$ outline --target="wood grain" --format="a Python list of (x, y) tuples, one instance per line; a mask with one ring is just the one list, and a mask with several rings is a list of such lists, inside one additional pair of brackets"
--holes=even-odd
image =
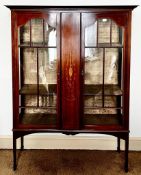
[(80, 66), (80, 14), (78, 13), (62, 13), (62, 48), (61, 46), (62, 52), (62, 102), (62, 120), (63, 124), (62, 125), (63, 129), (78, 129), (79, 127), (79, 108), (80, 104), (79, 100), (80, 96), (80, 70), (79, 72)]

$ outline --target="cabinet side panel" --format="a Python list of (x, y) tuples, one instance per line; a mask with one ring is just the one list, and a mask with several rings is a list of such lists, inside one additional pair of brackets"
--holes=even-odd
[(123, 102), (124, 108), (124, 118), (125, 116), (124, 122), (124, 126), (128, 131), (129, 129), (129, 101), (130, 97), (129, 99), (130, 93), (130, 59), (131, 43), (131, 16), (132, 12), (130, 11), (128, 12), (127, 25), (125, 29), (125, 39), (124, 39), (125, 41), (124, 46), (125, 44), (124, 59), (124, 98)]
[(61, 40), (62, 46), (61, 48), (62, 52), (62, 80), (62, 120), (63, 124), (62, 125), (63, 129), (78, 129), (79, 127), (79, 107), (80, 99), (79, 101), (80, 95), (80, 14), (78, 13), (62, 13), (62, 34), (61, 32), (62, 38), (62, 42)]
[(17, 18), (17, 13), (13, 11), (12, 11), (11, 15), (12, 27), (12, 78), (13, 94), (13, 129), (14, 129), (18, 127), (19, 119), (19, 114), (18, 110), (19, 111), (18, 107), (19, 103), (19, 98), (18, 94), (19, 88), (19, 73), (18, 69), (19, 71), (18, 62), (19, 64), (18, 59), (18, 35)]

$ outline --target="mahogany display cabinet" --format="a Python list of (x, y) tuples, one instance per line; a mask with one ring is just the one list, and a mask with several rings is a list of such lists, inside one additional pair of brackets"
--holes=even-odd
[(130, 72), (131, 25), (131, 16), (132, 10), (137, 6), (118, 6), (74, 7), (58, 7), (36, 6), (6, 6), (11, 9), (12, 21), (12, 63), (13, 85), (13, 155), (14, 159), (13, 164), (13, 169), (16, 170), (16, 142), (17, 138), (21, 138), (21, 149), (24, 149), (24, 135), (41, 132), (70, 134), (87, 133), (98, 133), (111, 135), (117, 137), (117, 150), (120, 151), (120, 139), (125, 140), (125, 171), (128, 172), (129, 124), (129, 94)]

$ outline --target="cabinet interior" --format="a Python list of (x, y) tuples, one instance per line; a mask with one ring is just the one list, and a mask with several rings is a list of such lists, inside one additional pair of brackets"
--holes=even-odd
[[(82, 124), (82, 128), (88, 125), (122, 125), (123, 119), (123, 66), (123, 45), (124, 31), (123, 27), (118, 26), (114, 20), (107, 18), (92, 19), (88, 16), (94, 15), (92, 13), (88, 14), (82, 14), (82, 19), (80, 29), (83, 31), (79, 34), (81, 39), (83, 36), (83, 43), (80, 43), (81, 53), (83, 48), (84, 57), (80, 58), (82, 66), (84, 70), (83, 87), (80, 96), (82, 97), (83, 101), (80, 107), (80, 111), (83, 106)], [(61, 89), (58, 93), (57, 86), (57, 75), (59, 60), (57, 57), (58, 50), (57, 45), (58, 33), (55, 13), (52, 21), (38, 18), (32, 19), (28, 21), (23, 25), (19, 27), (18, 37), (19, 57), (19, 81), (20, 79), (19, 88), (19, 114), (21, 124), (46, 125), (56, 127), (58, 111), (57, 103), (61, 101)], [(69, 75), (73, 74), (71, 67), (69, 70)], [(89, 19), (87, 23), (85, 18)]]

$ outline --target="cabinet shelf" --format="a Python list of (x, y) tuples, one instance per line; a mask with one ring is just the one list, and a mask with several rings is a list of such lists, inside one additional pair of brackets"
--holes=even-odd
[[(122, 123), (122, 116), (120, 115), (112, 114), (108, 115), (110, 114), (86, 114), (84, 115), (84, 119), (83, 121), (84, 125), (121, 125)], [(40, 125), (38, 124), (45, 125), (56, 125), (56, 114), (45, 114), (37, 113), (35, 114), (20, 114), (20, 120), (22, 124), (35, 124)]]
[[(100, 95), (101, 96), (103, 92), (103, 85), (94, 85), (88, 84), (90, 85), (85, 85), (84, 90), (84, 96), (94, 96), (98, 95), (98, 96)], [(122, 96), (123, 94), (123, 93), (119, 86), (117, 85), (112, 85), (108, 84), (110, 85), (104, 85), (104, 95), (109, 96), (113, 96), (111, 95), (118, 96)]]
[(17, 46), (20, 48), (56, 48), (56, 46), (49, 46), (42, 44), (38, 43), (40, 44), (33, 44), (35, 45), (31, 44), (32, 45), (28, 44), (24, 43), (26, 44), (21, 44)]
[(23, 109), (27, 108), (36, 109), (56, 109), (56, 106), (20, 106), (18, 107), (22, 109), (23, 107)]
[(45, 85), (41, 84), (39, 86), (36, 84), (25, 84), (19, 91), (20, 94), (23, 95), (38, 95), (38, 86), (39, 88), (39, 95), (43, 95), (48, 96), (56, 95), (56, 85), (54, 84), (49, 84), (48, 86), (48, 90), (47, 87)]
[(40, 113), (32, 114), (27, 113), (25, 114), (20, 114), (20, 120), (21, 124), (31, 124), (35, 125), (33, 124), (38, 125), (56, 125), (56, 114), (48, 114), (42, 113), (44, 114)]
[[(103, 85), (94, 85), (88, 84), (90, 85), (85, 85), (84, 92), (84, 96), (94, 96), (98, 95), (96, 96), (102, 95), (102, 91)], [(104, 95), (109, 96), (121, 96), (123, 95), (122, 91), (118, 85), (104, 85)], [(35, 84), (25, 84), (19, 91), (20, 94), (23, 95), (37, 95), (38, 93), (38, 86)], [(47, 96), (51, 95), (55, 95), (56, 93), (56, 84), (49, 84), (48, 87), (48, 91), (47, 89), (44, 85), (40, 84), (39, 87), (39, 95), (49, 95)]]
[(118, 43), (111, 43), (113, 44), (107, 43), (100, 43), (96, 46), (85, 46), (85, 48), (123, 48), (123, 45)]
[(103, 109), (123, 109), (123, 107), (102, 107), (96, 106), (98, 107), (89, 106), (85, 106), (84, 109), (100, 109), (98, 110)]
[(122, 115), (112, 114), (85, 114), (84, 117), (83, 121), (84, 125), (121, 125), (122, 123)]

